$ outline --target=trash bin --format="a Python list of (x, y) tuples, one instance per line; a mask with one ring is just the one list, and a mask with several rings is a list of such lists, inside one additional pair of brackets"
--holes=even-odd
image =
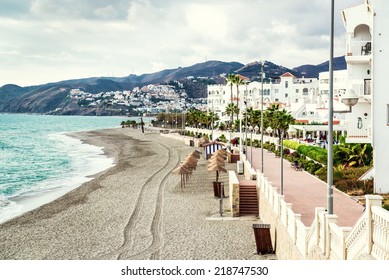
[(214, 196), (218, 198), (220, 198), (220, 191), (222, 187), (223, 198), (224, 196), (225, 198), (224, 189), (224, 185), (222, 185), (222, 182), (213, 182)]
[(270, 229), (270, 224), (253, 224), (253, 227), (256, 245), (257, 249), (257, 253), (261, 255), (266, 254), (270, 254), (274, 253), (271, 240)]

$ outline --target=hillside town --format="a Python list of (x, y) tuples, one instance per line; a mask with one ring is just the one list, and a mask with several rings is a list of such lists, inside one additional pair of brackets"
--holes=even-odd
[(136, 87), (132, 90), (103, 92), (95, 94), (87, 92), (79, 88), (71, 89), (69, 95), (70, 99), (82, 107), (96, 108), (97, 107), (110, 107), (114, 110), (118, 110), (126, 112), (131, 115), (155, 115), (162, 112), (182, 112), (191, 108), (199, 110), (206, 110), (206, 98), (189, 98), (181, 83), (177, 81), (173, 81), (176, 85), (151, 84), (141, 87)]

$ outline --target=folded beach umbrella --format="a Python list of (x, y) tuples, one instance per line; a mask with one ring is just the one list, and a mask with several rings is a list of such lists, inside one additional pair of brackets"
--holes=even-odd
[(224, 164), (215, 162), (215, 163), (208, 166), (207, 170), (211, 172), (212, 171), (216, 171), (216, 182), (218, 182), (219, 176), (219, 172), (224, 172), (226, 173), (227, 171), (224, 166)]
[(197, 150), (195, 150), (189, 155), (194, 156), (199, 159), (200, 158), (202, 153)]
[(225, 162), (226, 158), (222, 157), (224, 156), (219, 156), (215, 155), (213, 156), (207, 161), (211, 162), (218, 161)]
[(194, 161), (190, 159), (185, 160), (184, 163), (183, 161), (181, 165), (189, 170), (193, 171), (194, 170), (196, 169), (197, 165), (197, 161)]
[(179, 174), (181, 177), (181, 190), (184, 186), (185, 187), (187, 181), (190, 174), (192, 174), (192, 171), (185, 167), (181, 165), (180, 166), (173, 170), (172, 173), (175, 174)]
[(184, 160), (185, 162), (185, 160), (189, 160), (196, 161), (196, 163), (199, 159), (200, 158), (196, 156), (198, 155), (190, 154), (186, 156)]
[(207, 143), (209, 143), (209, 140), (208, 139), (204, 139), (203, 137), (199, 139), (199, 145), (200, 147)]

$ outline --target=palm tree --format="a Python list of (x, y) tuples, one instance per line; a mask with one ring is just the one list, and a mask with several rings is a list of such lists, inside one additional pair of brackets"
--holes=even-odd
[(294, 122), (294, 120), (293, 116), (289, 112), (284, 109), (276, 111), (276, 112), (274, 116), (275, 117), (274, 122), (274, 129), (275, 127), (278, 131), (278, 134), (280, 138), (282, 133), (283, 135), (288, 129), (290, 124)]
[[(245, 84), (245, 81), (240, 77), (242, 76), (236, 75), (235, 74), (234, 81), (235, 86), (236, 84), (237, 93), (236, 106), (239, 110), (239, 85), (241, 85)], [(237, 119), (238, 117), (239, 111), (237, 114)]]
[(264, 112), (264, 129), (267, 127), (275, 128), (276, 124), (275, 122), (276, 114), (277, 110), (278, 112), (279, 106), (278, 104), (272, 104), (270, 108), (266, 109)]
[(219, 120), (219, 119), (218, 115), (214, 112), (213, 111), (209, 111), (208, 116), (207, 114), (207, 119), (208, 127), (209, 129), (209, 125), (213, 125), (211, 124), (213, 123)]
[(200, 120), (201, 111), (194, 109), (189, 109), (188, 113), (187, 111), (186, 119), (189, 126), (197, 126)]
[[(230, 103), (233, 103), (233, 86), (235, 79), (235, 74), (228, 74), (227, 77), (227, 84), (231, 85), (230, 86)], [(233, 114), (231, 114), (230, 117), (230, 129), (233, 122)]]
[[(229, 116), (233, 116), (233, 114), (237, 112), (238, 109), (234, 103), (229, 103), (226, 108), (226, 114)], [(230, 129), (231, 129), (233, 123), (231, 121), (229, 125)], [(232, 119), (233, 121), (233, 118)]]

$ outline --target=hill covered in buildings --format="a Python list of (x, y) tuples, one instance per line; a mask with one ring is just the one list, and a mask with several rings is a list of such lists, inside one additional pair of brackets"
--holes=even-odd
[[(257, 61), (246, 65), (237, 62), (208, 61), (185, 67), (180, 67), (142, 75), (131, 75), (124, 77), (98, 77), (69, 80), (41, 85), (25, 87), (14, 85), (6, 85), (0, 88), (0, 112), (20, 113), (95, 115), (121, 115), (130, 113), (139, 106), (167, 107), (172, 100), (181, 104), (177, 109), (187, 107), (198, 99), (205, 98), (207, 94), (207, 84), (221, 84), (225, 83), (224, 75), (231, 73), (236, 73), (248, 77), (251, 81), (260, 80), (261, 66)], [(328, 71), (328, 61), (318, 65), (304, 65), (290, 69), (267, 61), (264, 70), (267, 78), (275, 78), (288, 71), (298, 77), (318, 77), (319, 72)], [(335, 59), (335, 70), (346, 69), (346, 64), (343, 56)], [(174, 99), (170, 94), (172, 90), (176, 93)], [(160, 85), (163, 87), (148, 87), (148, 85)], [(164, 90), (170, 92), (165, 99)], [(76, 92), (83, 94), (71, 94)]]

